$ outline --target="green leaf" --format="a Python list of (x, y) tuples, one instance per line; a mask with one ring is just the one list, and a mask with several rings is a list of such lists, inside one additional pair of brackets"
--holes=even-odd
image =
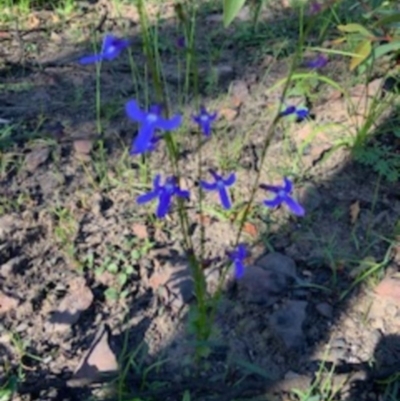
[(111, 287), (107, 289), (104, 294), (105, 294), (105, 297), (109, 300), (115, 301), (119, 299), (119, 296), (120, 294), (118, 290), (114, 288)]
[(352, 71), (364, 61), (368, 58), (371, 53), (372, 49), (371, 41), (370, 40), (366, 40), (358, 44), (355, 50), (355, 54), (351, 60), (350, 65), (350, 71)]
[(379, 20), (373, 25), (377, 27), (385, 26), (393, 24), (396, 24), (400, 22), (400, 13), (396, 13), (396, 14), (386, 16)]
[(184, 393), (182, 401), (191, 401), (191, 398), (190, 393), (187, 389)]
[(393, 52), (400, 51), (400, 41), (392, 41), (394, 42), (387, 43), (376, 47), (373, 52), (375, 58), (378, 58), (383, 56), (386, 54)]
[(110, 263), (107, 267), (107, 271), (114, 274), (118, 272), (118, 265), (115, 263)]
[(227, 28), (236, 17), (244, 5), (246, 0), (224, 0), (223, 5), (223, 19), (224, 27)]
[(118, 276), (118, 281), (121, 287), (125, 285), (128, 279), (128, 278), (127, 274), (124, 273), (120, 273)]
[(370, 31), (366, 28), (360, 24), (354, 23), (349, 23), (351, 24), (342, 25), (338, 25), (337, 27), (341, 32), (350, 33), (358, 33), (368, 37), (374, 37), (375, 35)]

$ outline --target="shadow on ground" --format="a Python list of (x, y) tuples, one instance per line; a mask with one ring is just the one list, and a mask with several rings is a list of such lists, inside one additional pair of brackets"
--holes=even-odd
[[(67, 366), (57, 368), (57, 374), (42, 361), (30, 365), (15, 395), (23, 400), (52, 400), (85, 399), (98, 391), (83, 380), (70, 382), (74, 368), (67, 363), (88, 348), (103, 322), (112, 349), (121, 359), (121, 367), (126, 369), (123, 383), (118, 383), (123, 400), (182, 400), (186, 390), (193, 400), (269, 400), (273, 394), (283, 401), (293, 389), (309, 390), (316, 383), (314, 394), (322, 394), (321, 382), (329, 381), (341, 388), (345, 400), (395, 400), (399, 395), (396, 382), (388, 382), (399, 370), (400, 351), (396, 319), (398, 311), (392, 304), (375, 306), (378, 298), (358, 283), (376, 284), (388, 273), (398, 272), (398, 261), (394, 246), (399, 209), (397, 182), (389, 185), (368, 168), (355, 162), (346, 150), (336, 151), (331, 158), (321, 158), (312, 167), (301, 194), (301, 202), (306, 206), (307, 215), (303, 220), (290, 218), (289, 223), (275, 224), (270, 215), (256, 212), (252, 218), (261, 225), (258, 257), (267, 251), (280, 255), (277, 263), (257, 257), (244, 280), (229, 287), (216, 317), (218, 332), (212, 338), (212, 354), (200, 372), (196, 372), (189, 360), (194, 347), (179, 321), (187, 321), (188, 284), (179, 280), (174, 292), (163, 282), (152, 281), (152, 276), (164, 263), (181, 273), (184, 260), (179, 244), (170, 232), (160, 234), (153, 223), (149, 236), (156, 246), (154, 255), (134, 263), (138, 273), (125, 284), (129, 291), (123, 306), (108, 303), (103, 293), (114, 279), (95, 276), (86, 263), (83, 267), (85, 278), (94, 295), (94, 301), (64, 337), (53, 339), (45, 329), (32, 330), (36, 324), (33, 320), (23, 327), (19, 323), (29, 316), (47, 321), (50, 303), (56, 304), (69, 289), (60, 285), (76, 273), (60, 236), (61, 221), (67, 239), (73, 237), (80, 261), (92, 251), (96, 260), (107, 256), (103, 243), (112, 244), (112, 255), (138, 245), (134, 241), (124, 245), (126, 239), (132, 240), (132, 224), (138, 221), (132, 208), (132, 195), (114, 198), (113, 189), (103, 190), (99, 181), (97, 201), (82, 190), (88, 182), (84, 165), (70, 162), (73, 157), (72, 141), (77, 138), (96, 138), (94, 101), (95, 81), (92, 67), (80, 67), (73, 62), (82, 52), (66, 48), (66, 58), (52, 57), (44, 38), (49, 31), (21, 34), (25, 45), (35, 43), (39, 54), (32, 62), (27, 55), (13, 59), (12, 42), (8, 51), (9, 58), (0, 74), (6, 81), (0, 99), (5, 106), (0, 117), (12, 119), (13, 125), (6, 127), (0, 140), (4, 154), (28, 154), (32, 139), (50, 138), (51, 159), (48, 152), (34, 168), (23, 174), (13, 165), (2, 172), (1, 185), (2, 197), (14, 201), (3, 205), (0, 258), (1, 290), (28, 287), (19, 295), (32, 309), (11, 314), (5, 322), (5, 328), (31, 339), (30, 352), (41, 357), (60, 353)], [(255, 85), (265, 69), (265, 56), (284, 57), (292, 54), (298, 29), (297, 20), (289, 11), (263, 18), (256, 33), (243, 20), (225, 32), (207, 8), (208, 15), (201, 29), (212, 33), (209, 40), (200, 34), (199, 53), (204, 55), (201, 91), (210, 100), (227, 91), (234, 79)], [(139, 81), (133, 90), (129, 65), (120, 60), (105, 66), (101, 76), (102, 108), (106, 137), (111, 138), (110, 164), (122, 154), (117, 143), (130, 141), (132, 128), (121, 121), (124, 102), (130, 97), (139, 97), (148, 83)], [(159, 37), (168, 90), (172, 99), (180, 78), (175, 75), (175, 40), (179, 35), (176, 23), (161, 25)], [(79, 216), (80, 226), (76, 227), (59, 211), (47, 216), (48, 206), (60, 205)], [(132, 49), (139, 71), (145, 72), (145, 62), (135, 50), (141, 46), (139, 37), (134, 36)], [(399, 119), (397, 111), (376, 129), (374, 140), (388, 133), (388, 122)], [(117, 20), (111, 17), (94, 21), (98, 31), (111, 30)], [(49, 164), (61, 168), (63, 179), (49, 184)], [(20, 361), (14, 361), (4, 381), (15, 373)], [(139, 350), (133, 361), (121, 349)], [(18, 257), (23, 258), (8, 271), (3, 266)], [(20, 188), (25, 181), (29, 191), (28, 200)], [(13, 227), (6, 226), (4, 216), (13, 218)], [(68, 194), (82, 193), (72, 204)], [(178, 311), (174, 302), (176, 297), (184, 301)], [(386, 140), (393, 149), (398, 152), (395, 140)], [(96, 377), (96, 367), (89, 374)], [(222, 260), (213, 261), (218, 268)], [(168, 362), (156, 363), (168, 357)]]

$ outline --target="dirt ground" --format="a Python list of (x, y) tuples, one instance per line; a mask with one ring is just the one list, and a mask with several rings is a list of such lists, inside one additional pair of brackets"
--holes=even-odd
[[(292, 390), (319, 389), (325, 400), (395, 400), (397, 384), (386, 380), (400, 370), (400, 298), (398, 230), (400, 207), (400, 183), (386, 181), (370, 168), (355, 161), (345, 144), (364, 120), (373, 97), (383, 96), (383, 78), (376, 75), (367, 87), (349, 74), (346, 60), (333, 57), (322, 73), (350, 88), (347, 96), (320, 83), (312, 88), (312, 119), (299, 123), (283, 121), (261, 166), (261, 146), (282, 88), (272, 88), (289, 70), (289, 57), (298, 27), (291, 9), (269, 10), (262, 18), (258, 33), (252, 32), (245, 12), (230, 30), (223, 30), (219, 14), (208, 4), (199, 26), (200, 88), (208, 108), (220, 111), (213, 137), (201, 145), (204, 168), (235, 169), (238, 178), (232, 193), (238, 212), (248, 197), (256, 174), (261, 170), (261, 183), (279, 183), (285, 173), (296, 177), (296, 196), (308, 212), (303, 219), (293, 217), (283, 208), (271, 213), (255, 207), (244, 229), (246, 242), (253, 244), (245, 275), (239, 282), (229, 279), (217, 312), (211, 343), (212, 353), (200, 372), (192, 365), (193, 339), (186, 329), (193, 288), (176, 212), (161, 223), (151, 217), (152, 206), (138, 206), (134, 198), (143, 191), (140, 161), (125, 153), (136, 130), (124, 115), (124, 103), (132, 97), (144, 102), (149, 81), (142, 54), (138, 17), (132, 5), (116, 10), (110, 2), (80, 3), (80, 9), (66, 21), (43, 9), (33, 14), (25, 26), (0, 28), (0, 119), (5, 119), (0, 126), (0, 386), (19, 380), (13, 400), (117, 399), (114, 390), (144, 400), (181, 400), (186, 389), (194, 400), (297, 400)], [(183, 183), (194, 194), (188, 204), (193, 242), (199, 243), (201, 221), (206, 225), (205, 268), (210, 292), (215, 288), (226, 253), (235, 241), (238, 221), (212, 208), (217, 199), (209, 194), (203, 217), (197, 211), (197, 154), (193, 125), (178, 134)], [(94, 30), (100, 38), (104, 31), (130, 35), (133, 59), (140, 77), (134, 86), (127, 56), (103, 65), (100, 80), (104, 148), (99, 145), (95, 110), (96, 67), (78, 65), (77, 59), (92, 49), (91, 40)], [(177, 88), (182, 84), (175, 42), (179, 34), (172, 6), (165, 4), (162, 11), (160, 46), (170, 104), (182, 104)], [(398, 145), (391, 132), (400, 120), (395, 104), (376, 120), (373, 132), (397, 153)], [(149, 162), (151, 172), (171, 173), (163, 143)], [(195, 110), (195, 104), (190, 98), (181, 110), (188, 119)], [(294, 88), (292, 99), (299, 103), (306, 100)], [(260, 204), (266, 195), (258, 191), (255, 204)], [(122, 379), (113, 382), (117, 369)]]

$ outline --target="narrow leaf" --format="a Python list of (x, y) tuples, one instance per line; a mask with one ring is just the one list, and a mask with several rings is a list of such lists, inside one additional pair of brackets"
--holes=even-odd
[(372, 49), (371, 41), (367, 40), (362, 42), (356, 47), (354, 54), (355, 53), (354, 57), (351, 59), (350, 66), (350, 71), (352, 71), (356, 68), (364, 61), (368, 58), (371, 53)]
[(350, 33), (358, 33), (368, 37), (374, 37), (375, 35), (370, 31), (366, 28), (360, 24), (354, 23), (349, 23), (351, 24), (342, 25), (338, 25), (337, 27), (341, 32)]
[(224, 0), (223, 7), (223, 19), (224, 27), (227, 28), (236, 17), (244, 5), (246, 0)]
[(400, 49), (400, 39), (399, 41), (395, 41), (381, 45), (375, 48), (374, 51), (374, 57), (377, 58), (381, 57), (389, 53), (399, 51)]

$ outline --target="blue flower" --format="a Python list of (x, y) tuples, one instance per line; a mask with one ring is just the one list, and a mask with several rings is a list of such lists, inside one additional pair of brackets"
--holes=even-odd
[(314, 69), (318, 69), (322, 68), (327, 65), (328, 61), (328, 57), (322, 54), (319, 54), (317, 57), (305, 63), (305, 65), (307, 68)]
[(185, 190), (181, 190), (178, 185), (175, 177), (171, 177), (167, 178), (164, 185), (161, 184), (161, 175), (157, 174), (153, 181), (153, 190), (142, 195), (137, 198), (137, 204), (143, 204), (158, 198), (158, 206), (156, 211), (156, 215), (159, 219), (165, 217), (168, 212), (170, 208), (171, 202), (173, 196), (178, 196), (184, 198), (189, 198), (189, 192)]
[(233, 185), (236, 181), (236, 177), (234, 173), (232, 173), (225, 179), (214, 171), (212, 170), (208, 170), (213, 177), (215, 181), (214, 183), (209, 183), (202, 180), (199, 182), (202, 188), (209, 191), (218, 190), (220, 198), (222, 204), (225, 209), (231, 209), (231, 202), (229, 194), (226, 188)]
[(151, 149), (151, 143), (155, 130), (157, 129), (169, 131), (176, 129), (181, 125), (182, 117), (181, 115), (175, 115), (170, 119), (166, 119), (161, 116), (161, 107), (158, 105), (151, 106), (148, 112), (141, 110), (136, 101), (132, 100), (125, 105), (126, 113), (130, 119), (139, 123), (140, 125), (139, 131), (137, 136), (132, 143), (130, 154), (141, 154), (147, 152)]
[(274, 208), (280, 206), (283, 202), (296, 216), (304, 216), (305, 212), (304, 208), (290, 195), (293, 190), (293, 184), (289, 179), (285, 177), (283, 186), (260, 185), (261, 188), (274, 193), (276, 198), (269, 200), (265, 200), (263, 203), (268, 207)]
[(236, 250), (232, 252), (228, 253), (229, 257), (234, 264), (235, 271), (234, 274), (236, 279), (239, 279), (243, 277), (244, 273), (245, 265), (244, 263), (247, 256), (247, 252), (246, 248), (244, 244), (239, 244)]
[(151, 139), (146, 150), (147, 151), (142, 151), (138, 152), (136, 148), (133, 146), (132, 145), (129, 154), (132, 156), (139, 154), (141, 154), (147, 152), (151, 152), (155, 150), (159, 141), (162, 139), (162, 136), (158, 136), (154, 135)]
[(200, 113), (198, 115), (192, 116), (193, 121), (197, 123), (204, 134), (206, 137), (210, 136), (212, 125), (217, 116), (216, 112), (212, 113), (208, 113), (205, 107), (201, 105), (200, 109)]
[(294, 114), (296, 115), (296, 121), (299, 122), (303, 121), (303, 120), (309, 116), (309, 110), (305, 107), (299, 107), (291, 105), (292, 106), (287, 106), (284, 110), (279, 113), (280, 117), (288, 116)]
[(79, 63), (84, 65), (89, 64), (96, 63), (105, 60), (110, 61), (116, 59), (123, 50), (129, 46), (130, 42), (127, 40), (118, 38), (112, 35), (106, 35), (103, 40), (101, 52), (98, 54), (91, 55), (83, 57), (79, 60)]

